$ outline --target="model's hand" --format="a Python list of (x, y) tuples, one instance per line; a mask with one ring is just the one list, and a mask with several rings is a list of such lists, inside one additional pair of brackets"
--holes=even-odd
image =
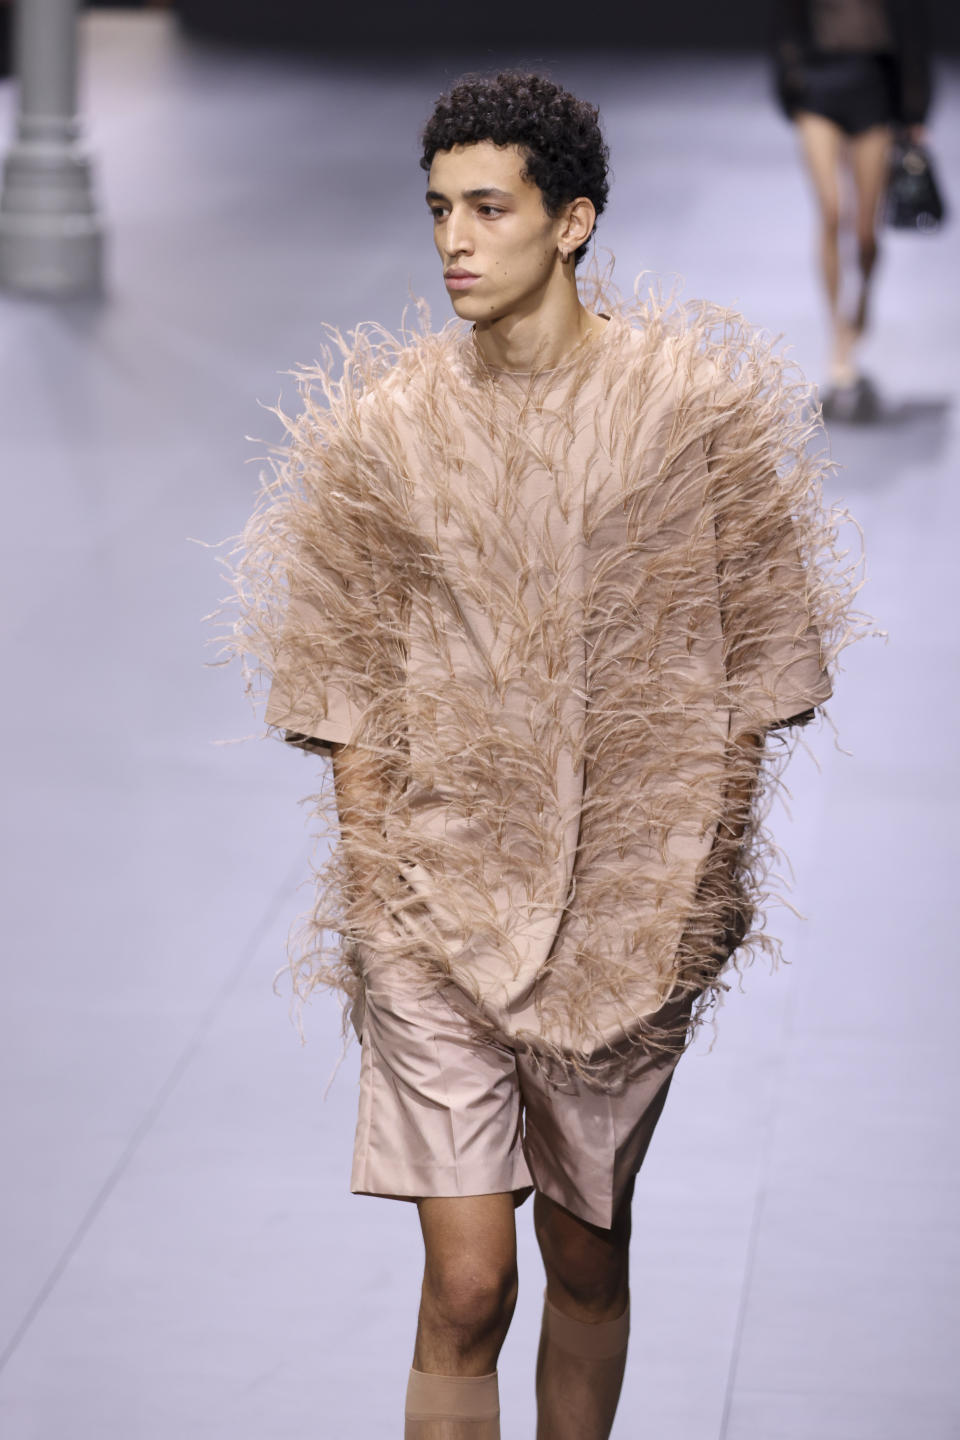
[(921, 147), (927, 146), (928, 134), (927, 127), (922, 124), (916, 124), (907, 127), (906, 134), (911, 144)]

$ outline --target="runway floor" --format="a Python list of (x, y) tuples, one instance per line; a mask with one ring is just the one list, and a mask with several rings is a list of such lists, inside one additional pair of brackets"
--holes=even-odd
[[(209, 543), (239, 530), (251, 503), (259, 455), (278, 427), (263, 405), (291, 392), (283, 371), (318, 352), (322, 322), (397, 321), (410, 290), (447, 312), (422, 200), (415, 134), (449, 69), (436, 64), (380, 71), (189, 50), (158, 15), (99, 15), (87, 20), (87, 116), (110, 233), (110, 298), (101, 305), (0, 300), (3, 598), (8, 699), (3, 709), (5, 843), (0, 1051), (0, 1435), (5, 1440), (383, 1440), (398, 1435), (422, 1261), (414, 1208), (348, 1194), (358, 1052), (353, 1049), (322, 1100), (340, 1049), (334, 1004), (311, 1005), (304, 1048), (271, 985), (306, 879), (309, 841), (298, 798), (314, 788), (319, 763), (267, 743), (215, 744), (258, 733), (233, 672), (205, 668), (202, 621), (222, 589)], [(808, 919), (777, 916), (791, 965), (729, 996), (711, 1054), (705, 1040), (685, 1059), (637, 1191), (633, 1339), (618, 1440), (947, 1440), (960, 1434), (956, 1349), (960, 1323), (960, 1161), (956, 1147), (957, 753), (958, 275), (957, 226), (937, 238), (889, 237), (867, 361), (886, 401), (880, 424), (833, 429), (834, 495), (849, 502), (865, 531), (870, 567), (864, 603), (890, 635), (851, 650), (832, 711), (847, 756), (824, 729), (791, 768), (792, 810), (776, 823), (796, 869), (795, 903)], [(813, 379), (823, 373), (822, 311), (812, 267), (812, 216), (788, 126), (774, 113), (761, 60), (618, 59), (557, 63), (556, 74), (601, 104), (614, 154), (615, 191), (599, 237), (617, 256), (622, 286), (642, 269), (683, 275), (688, 295), (708, 295), (787, 337)], [(532, 1377), (542, 1282), (527, 1207), (520, 1212), (521, 1300), (500, 1365), (505, 1438), (533, 1436)], [(943, 68), (934, 131), (947, 191), (960, 202), (960, 73)], [(8, 135), (13, 94), (0, 85), (0, 135)]]

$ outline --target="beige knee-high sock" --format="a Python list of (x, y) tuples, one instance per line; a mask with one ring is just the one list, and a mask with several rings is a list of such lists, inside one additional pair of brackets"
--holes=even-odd
[(545, 1299), (536, 1381), (538, 1416), (537, 1440), (608, 1440), (619, 1400), (625, 1367), (629, 1334), (629, 1304), (621, 1316), (611, 1321), (595, 1323), (577, 1321), (565, 1315)]
[(431, 1374), (412, 1369), (409, 1378), (406, 1399), (404, 1440), (500, 1440), (498, 1377), (497, 1372), (478, 1377), (466, 1377)]

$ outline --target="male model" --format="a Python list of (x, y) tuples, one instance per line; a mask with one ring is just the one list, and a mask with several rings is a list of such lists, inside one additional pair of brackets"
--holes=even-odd
[[(321, 369), (306, 376), (303, 413), (243, 540), (239, 642), (274, 679), (266, 719), (299, 745), (330, 747), (341, 842), (323, 876), (307, 949), (294, 964), (301, 980), (343, 985), (363, 1044), (353, 1190), (416, 1200), (427, 1254), (404, 1432), (421, 1440), (490, 1440), (500, 1434), (496, 1366), (517, 1295), (514, 1207), (531, 1192), (548, 1285), (536, 1380), (541, 1440), (601, 1440), (611, 1432), (628, 1338), (628, 1250), (632, 1188), (690, 1027), (722, 986), (722, 968), (750, 929), (764, 871), (756, 805), (767, 731), (806, 719), (831, 693), (826, 667), (844, 637), (846, 591), (814, 493), (804, 390), (737, 318), (708, 307), (584, 306), (574, 278), (607, 197), (607, 154), (594, 109), (536, 74), (465, 80), (439, 101), (422, 137), (427, 203), (447, 288), (461, 323), (397, 340), (360, 329), (337, 380)], [(332, 957), (323, 948), (331, 931), (343, 938)]]

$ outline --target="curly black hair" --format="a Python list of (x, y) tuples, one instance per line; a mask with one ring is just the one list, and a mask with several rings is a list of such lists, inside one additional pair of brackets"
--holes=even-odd
[[(509, 70), (492, 76), (466, 75), (440, 97), (422, 133), (422, 169), (429, 170), (436, 152), (489, 140), (498, 146), (517, 146), (525, 156), (524, 178), (539, 186), (547, 215), (557, 216), (564, 205), (581, 196), (591, 199), (598, 216), (605, 208), (608, 192), (608, 149), (600, 129), (598, 109), (566, 91), (550, 79), (537, 73)], [(575, 253), (576, 264), (585, 257), (588, 247), (586, 241)]]

